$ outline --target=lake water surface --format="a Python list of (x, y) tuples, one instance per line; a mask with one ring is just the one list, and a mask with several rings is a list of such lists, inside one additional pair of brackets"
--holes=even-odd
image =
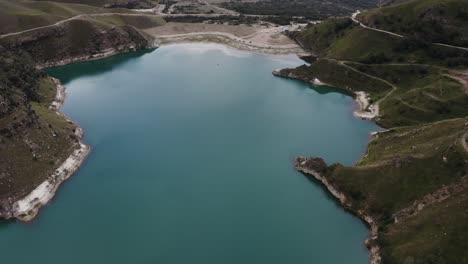
[(121, 55), (103, 60), (50, 69), (50, 74), (61, 79), (67, 88), (67, 98), (63, 111), (86, 130), (85, 141), (94, 149), (83, 168), (63, 185), (52, 203), (42, 210), (37, 220), (30, 224), (4, 223), (0, 224), (0, 248), (2, 263), (77, 264), (157, 264), (367, 264), (370, 256), (363, 243), (369, 232), (363, 223), (343, 210), (321, 187), (294, 170), (293, 158), (298, 155), (321, 156), (329, 163), (338, 162), (349, 165), (361, 158), (371, 131), (380, 129), (371, 123), (354, 118), (352, 112), (354, 105), (352, 98), (328, 88), (313, 89), (301, 82), (274, 77), (271, 73), (275, 69), (302, 65), (302, 61), (293, 56), (273, 56), (242, 52), (215, 45), (203, 44), (179, 44), (160, 48), (152, 52)]

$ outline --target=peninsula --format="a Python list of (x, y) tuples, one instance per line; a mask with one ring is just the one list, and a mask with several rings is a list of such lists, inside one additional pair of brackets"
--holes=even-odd
[(297, 157), (296, 169), (325, 185), (346, 209), (357, 215), (371, 227), (372, 235), (365, 243), (372, 253), (371, 263), (466, 263), (467, 257), (464, 247), (468, 242), (467, 223), (468, 213), (468, 147), (468, 71), (468, 37), (467, 2), (452, 0), (436, 1), (414, 0), (399, 4), (363, 12), (356, 12), (351, 17), (330, 19), (316, 25), (310, 25), (303, 31), (290, 33), (291, 37), (316, 56), (314, 62), (294, 69), (285, 69), (273, 73), (280, 76), (303, 80), (317, 85), (319, 81), (335, 87), (340, 87), (352, 94), (362, 103), (355, 116), (373, 120), (385, 129), (373, 135), (366, 154), (355, 166), (349, 167), (338, 164), (327, 165), (322, 158)]

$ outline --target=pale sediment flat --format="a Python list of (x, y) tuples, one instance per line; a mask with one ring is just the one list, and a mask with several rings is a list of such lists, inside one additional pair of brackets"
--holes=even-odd
[(184, 42), (214, 42), (224, 44), (238, 49), (257, 52), (276, 54), (295, 54), (306, 55), (308, 53), (292, 40), (283, 33), (289, 27), (281, 26), (242, 25), (236, 25), (238, 26), (218, 24), (192, 23), (179, 23), (171, 22), (159, 27), (147, 29), (144, 31), (153, 36), (162, 44), (170, 44)]

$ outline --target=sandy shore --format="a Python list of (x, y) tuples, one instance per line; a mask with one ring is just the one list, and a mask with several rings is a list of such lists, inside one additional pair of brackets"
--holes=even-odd
[[(48, 203), (54, 196), (60, 185), (77, 171), (92, 149), (81, 141), (85, 132), (76, 124), (75, 135), (80, 139), (75, 145), (75, 149), (65, 161), (43, 182), (27, 195), (23, 198), (15, 202), (12, 207), (12, 216), (22, 221), (30, 221), (36, 216), (40, 208)], [(56, 86), (56, 98), (51, 104), (50, 108), (56, 111), (57, 114), (71, 122), (73, 122), (59, 111), (63, 104), (65, 99), (65, 89), (58, 79), (53, 79)]]
[(357, 91), (359, 92), (354, 92), (355, 98), (355, 100), (358, 106), (358, 110), (354, 111), (354, 115), (359, 118), (367, 120), (372, 120), (377, 117), (379, 116), (379, 105), (377, 104), (371, 104), (370, 101), (370, 97), (366, 92), (362, 91)]
[[(355, 100), (358, 109), (353, 112), (355, 117), (367, 120), (372, 120), (379, 116), (379, 104), (370, 104), (370, 96), (366, 92), (362, 91), (354, 92), (347, 89), (343, 89), (351, 94)], [(281, 73), (281, 69), (273, 71), (273, 75), (286, 78), (301, 80), (311, 84), (315, 86), (321, 86), (336, 87), (323, 82), (317, 78), (312, 79), (310, 81), (295, 75), (293, 73), (289, 73), (288, 75)]]

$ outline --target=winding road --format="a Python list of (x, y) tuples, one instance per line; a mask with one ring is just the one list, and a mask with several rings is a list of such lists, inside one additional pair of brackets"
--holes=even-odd
[[(145, 11), (140, 14), (124, 13), (106, 13), (86, 14), (82, 14), (71, 17), (57, 22), (53, 24), (33, 28), (21, 31), (3, 34), (4, 35), (0, 35), (0, 39), (11, 36), (19, 35), (25, 33), (48, 28), (58, 26), (67, 22), (73, 20), (89, 17), (110, 16), (116, 15), (125, 16), (137, 16), (160, 17), (196, 17), (213, 18), (220, 17), (228, 15), (228, 14), (165, 14), (161, 13), (157, 14), (152, 14)], [(243, 15), (246, 17), (255, 17), (259, 18), (270, 17), (272, 16), (256, 15)], [(236, 14), (229, 14), (231, 16), (238, 16), (242, 15), (238, 13)]]
[(70, 21), (83, 18), (89, 17), (110, 16), (116, 15), (125, 16), (141, 16), (156, 17), (160, 17), (150, 14), (140, 14), (120, 13), (98, 13), (94, 14), (82, 14), (65, 19), (49, 25), (38, 27), (33, 28), (21, 31), (0, 35), (0, 39), (3, 38), (11, 36), (19, 35), (25, 33), (34, 31), (58, 26), (67, 22)]
[(375, 112), (375, 117), (379, 116), (380, 114), (380, 108), (379, 106), (381, 102), (382, 102), (395, 92), (397, 90), (397, 86), (383, 79), (360, 71), (346, 64), (347, 63), (353, 63), (355, 62), (343, 61), (337, 61), (339, 64), (349, 69), (373, 79), (377, 80), (386, 84), (392, 88), (386, 95), (369, 107), (372, 112)]
[[(403, 38), (407, 38), (406, 36), (402, 35), (392, 32), (376, 28), (370, 27), (364, 24), (357, 19), (357, 15), (358, 15), (361, 13), (358, 9), (356, 12), (351, 15), (351, 17), (352, 21), (356, 23), (362, 27), (366, 29), (367, 29), (383, 33), (394, 36), (394, 37)], [(457, 46), (441, 43), (431, 43), (434, 45), (440, 46), (457, 49), (461, 50), (468, 51), (468, 48)]]
[(358, 14), (362, 13), (358, 10), (356, 12), (351, 15), (351, 17), (352, 21), (358, 24), (362, 27), (366, 29), (373, 30), (379, 32), (380, 32), (394, 36), (400, 38), (406, 38), (405, 36), (395, 33), (392, 32), (379, 29), (370, 27), (365, 25), (356, 18)]

